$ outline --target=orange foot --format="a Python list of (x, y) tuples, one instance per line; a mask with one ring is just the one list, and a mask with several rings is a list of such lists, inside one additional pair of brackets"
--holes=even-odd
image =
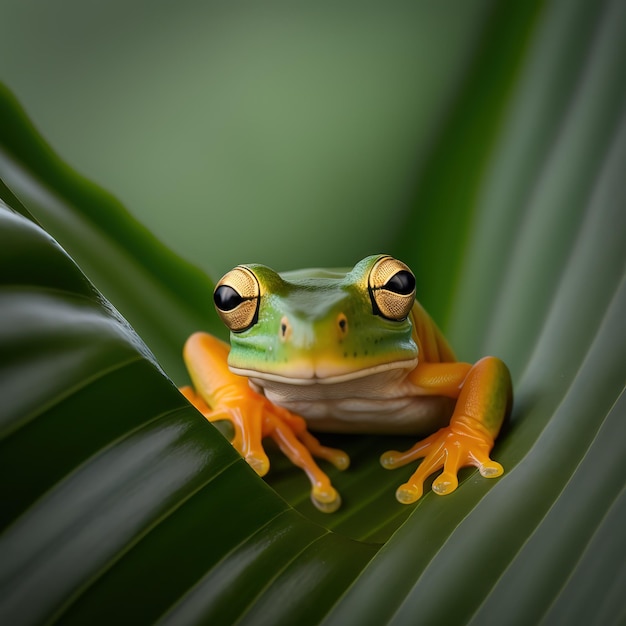
[(472, 428), (464, 424), (455, 423), (443, 428), (421, 441), (405, 452), (387, 451), (379, 459), (385, 469), (395, 469), (420, 458), (425, 458), (409, 480), (397, 489), (396, 496), (399, 502), (406, 504), (413, 503), (422, 496), (424, 481), (432, 474), (443, 467), (443, 471), (433, 483), (432, 488), (437, 495), (447, 495), (458, 487), (457, 473), (463, 466), (476, 466), (483, 477), (492, 478), (499, 476), (504, 472), (503, 467), (488, 456), (494, 443), (490, 435), (484, 431)]
[(280, 449), (290, 460), (293, 464), (303, 469), (311, 484), (311, 500), (318, 509), (328, 513), (336, 511), (341, 503), (341, 497), (331, 483), (329, 478), (319, 467), (313, 457), (325, 459), (342, 471), (349, 466), (349, 457), (345, 452), (323, 446), (307, 429), (305, 420), (283, 408), (273, 405), (264, 397), (250, 389), (247, 384), (212, 408), (190, 387), (180, 388), (184, 396), (210, 421), (226, 420), (232, 423), (235, 433), (232, 444), (256, 472), (261, 476), (265, 475), (269, 469), (269, 460), (262, 445), (262, 439), (269, 436), (276, 442)]

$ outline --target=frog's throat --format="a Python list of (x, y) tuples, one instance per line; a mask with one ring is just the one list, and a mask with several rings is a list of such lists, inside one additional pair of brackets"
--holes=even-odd
[(418, 360), (417, 358), (407, 359), (408, 360), (395, 361), (333, 375), (320, 375), (312, 369), (310, 376), (303, 377), (291, 376), (288, 374), (280, 374), (256, 370), (231, 367), (229, 369), (235, 374), (258, 380), (266, 380), (293, 385), (339, 384), (348, 381), (355, 380), (378, 374), (382, 372), (398, 369), (403, 369), (409, 371), (416, 367)]

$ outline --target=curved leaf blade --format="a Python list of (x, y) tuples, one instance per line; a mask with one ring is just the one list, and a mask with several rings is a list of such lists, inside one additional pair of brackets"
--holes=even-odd
[[(61, 620), (66, 623), (90, 621), (150, 621), (170, 611), (190, 610), (183, 598), (204, 579), (232, 580), (234, 562), (240, 563), (233, 585), (244, 590), (239, 598), (252, 603), (265, 584), (262, 576), (255, 587), (249, 577), (255, 568), (276, 573), (277, 581), (291, 577), (282, 570), (319, 568), (323, 579), (332, 581), (331, 593), (341, 593), (340, 578), (351, 580), (377, 549), (334, 536), (289, 509), (251, 470), (214, 428), (191, 407), (162, 373), (149, 351), (128, 325), (93, 288), (59, 246), (35, 224), (2, 206), (0, 210), (1, 255), (0, 336), (3, 358), (1, 430), (0, 470), (3, 499), (0, 571), (0, 621), (14, 624)], [(215, 592), (209, 610), (218, 615), (243, 612), (246, 605), (225, 603), (225, 595)], [(325, 554), (353, 552), (341, 576)], [(228, 597), (233, 588), (220, 587)]]

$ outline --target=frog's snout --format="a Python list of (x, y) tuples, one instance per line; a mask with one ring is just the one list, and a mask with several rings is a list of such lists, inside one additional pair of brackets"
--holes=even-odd
[(349, 334), (349, 324), (348, 319), (345, 313), (340, 312), (335, 318), (331, 324), (327, 324), (327, 328), (313, 328), (308, 324), (297, 318), (292, 321), (289, 316), (285, 315), (280, 319), (278, 330), (278, 335), (282, 344), (290, 344), (293, 348), (304, 349), (309, 349), (316, 345), (320, 345), (320, 339), (325, 338), (334, 344), (339, 343)]

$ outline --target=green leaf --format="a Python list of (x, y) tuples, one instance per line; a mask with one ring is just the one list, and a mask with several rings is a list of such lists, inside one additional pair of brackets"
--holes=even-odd
[(181, 382), (186, 379), (180, 358), (180, 348), (186, 337), (199, 328), (204, 327), (217, 334), (224, 334), (222, 325), (218, 322), (211, 300), (212, 284), (204, 274), (170, 252), (125, 210), (116, 199), (73, 171), (60, 160), (38, 134), (8, 89), (0, 83), (0, 130), (2, 134), (0, 161), (4, 190), (9, 184), (11, 197), (17, 196), (43, 226), (51, 232), (60, 243), (70, 249), (73, 257), (98, 288), (107, 294), (123, 314), (142, 335), (170, 375)]
[[(3, 623), (37, 623), (62, 618), (64, 623), (150, 621), (169, 612), (190, 612), (191, 599), (180, 606), (179, 599), (207, 578), (219, 578), (222, 592), (206, 610), (221, 621), (234, 617), (265, 587), (265, 576), (277, 576), (275, 589), (291, 582), (290, 568), (326, 587), (330, 569), (333, 585), (325, 591), (329, 599), (341, 592), (340, 580), (352, 580), (376, 549), (332, 534), (295, 513), (255, 474), (216, 430), (192, 408), (163, 374), (142, 341), (96, 291), (57, 244), (36, 225), (1, 204), (0, 209), (2, 271), (0, 342), (3, 350), (0, 467), (3, 500), (0, 575), (0, 614)], [(239, 602), (225, 601), (242, 586)], [(338, 564), (329, 555), (341, 553), (348, 559)], [(295, 616), (306, 607), (298, 605), (291, 609)]]
[[(332, 477), (344, 497), (343, 509), (328, 517), (312, 509), (304, 476), (274, 453), (267, 482), (258, 478), (211, 425), (186, 404), (151, 353), (175, 379), (182, 377), (179, 352), (186, 333), (202, 327), (210, 281), (166, 251), (113, 200), (63, 166), (36, 134), (7, 92), (3, 92), (0, 120), (0, 193), (6, 204), (0, 208), (0, 490), (2, 494), (0, 553), (0, 621), (8, 623), (153, 623), (398, 623), (620, 623), (626, 616), (622, 590), (625, 582), (626, 370), (626, 184), (626, 92), (621, 61), (626, 53), (626, 15), (623, 3), (551, 3), (495, 8), (479, 53), (427, 165), (420, 172), (419, 201), (395, 250), (416, 268), (423, 292), (466, 359), (496, 352), (512, 366), (516, 395), (516, 408), (494, 451), (507, 473), (495, 482), (465, 471), (460, 489), (444, 499), (429, 493), (414, 506), (404, 507), (393, 500), (394, 486), (403, 481), (403, 471), (383, 472), (376, 461), (381, 450), (411, 442), (374, 437), (323, 438), (350, 451), (353, 467)], [(28, 217), (29, 212), (65, 247), (108, 298), (104, 300), (56, 242)], [(108, 300), (140, 331), (141, 340)]]

